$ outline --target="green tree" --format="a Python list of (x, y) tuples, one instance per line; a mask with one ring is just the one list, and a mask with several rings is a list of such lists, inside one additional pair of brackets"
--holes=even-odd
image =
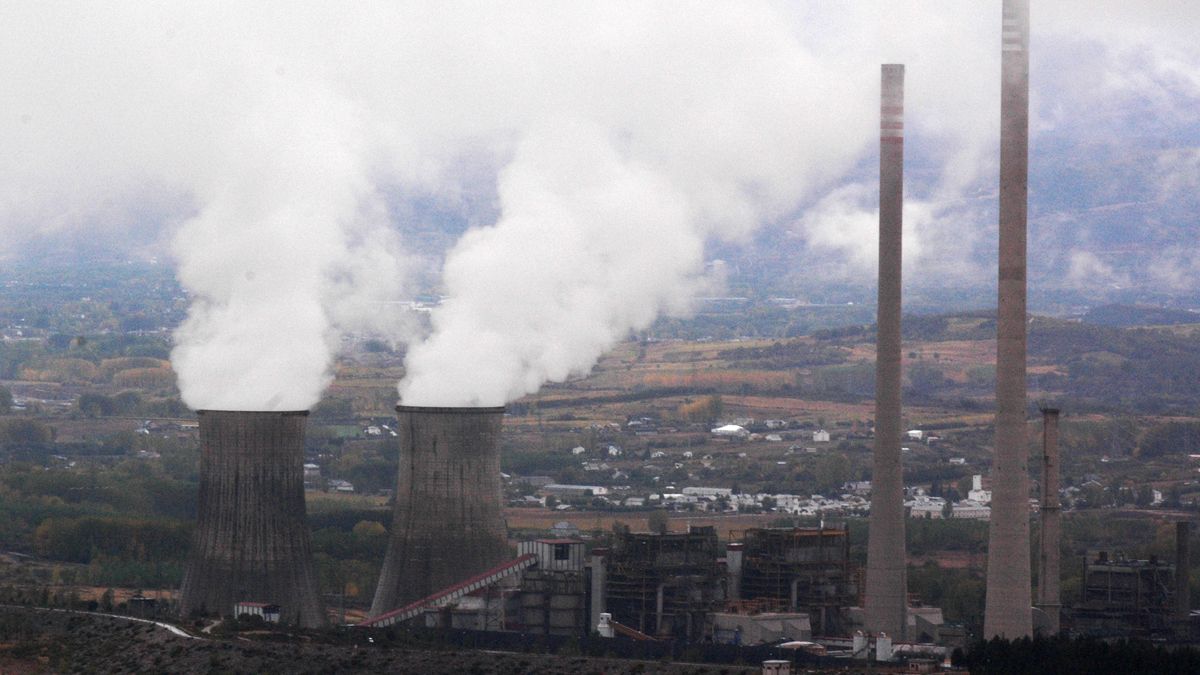
[(6, 387), (0, 385), (0, 414), (7, 414), (11, 412), (14, 401), (11, 391)]
[(0, 427), (0, 442), (15, 444), (30, 444), (47, 443), (53, 440), (53, 431), (50, 427), (31, 419), (16, 418), (5, 421)]
[(846, 456), (840, 453), (833, 453), (822, 456), (818, 459), (814, 468), (817, 489), (822, 494), (829, 494), (837, 491), (851, 478), (851, 470), (849, 462)]
[(1138, 444), (1138, 455), (1142, 457), (1153, 457), (1180, 456), (1200, 452), (1200, 422), (1172, 422), (1155, 426), (1146, 432)]
[(652, 532), (660, 534), (664, 534), (669, 531), (669, 516), (665, 510), (659, 509), (650, 513), (647, 519), (648, 529)]

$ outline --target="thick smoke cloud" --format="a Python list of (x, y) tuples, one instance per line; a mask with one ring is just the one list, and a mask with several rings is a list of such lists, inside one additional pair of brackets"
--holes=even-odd
[[(148, 3), (6, 3), (0, 7), (0, 145), (0, 248), (57, 230), (112, 236), (128, 223), (150, 220), (164, 232), (192, 304), (173, 356), (187, 402), (194, 407), (304, 408), (318, 400), (339, 342), (349, 331), (382, 330), (400, 342), (409, 338), (380, 301), (406, 298), (406, 259), (392, 223), (397, 198), (431, 199), (484, 226), (472, 230), (447, 254), (442, 289), (449, 298), (433, 317), (435, 333), (412, 348), (402, 399), (413, 404), (500, 403), (587, 368), (605, 348), (663, 313), (686, 312), (691, 297), (711, 282), (704, 274), (703, 245), (712, 238), (740, 241), (765, 223), (798, 233), (797, 249), (820, 253), (819, 277), (869, 278), (875, 265), (873, 152), (880, 62), (906, 62), (910, 170), (905, 260), (939, 283), (986, 279), (994, 247), (1000, 3), (914, 0), (840, 3), (763, 1), (731, 3), (519, 2), (467, 9), (441, 3), (357, 3), (350, 7), (288, 3), (210, 3), (191, 8)], [(1200, 53), (1190, 29), (1191, 2), (1164, 1), (1151, 8), (1107, 1), (1034, 4), (1034, 140), (1065, 135), (1085, 143), (1107, 139), (1130, 118), (1186, 127), (1200, 93)], [(1063, 240), (1084, 241), (1087, 215), (1038, 205), (1047, 190), (1034, 185), (1033, 240), (1042, 251)], [(1147, 158), (1165, 177), (1159, 200), (1190, 191), (1195, 144), (1188, 140)], [(1059, 274), (1069, 283), (1113, 264), (1065, 246)], [(1198, 271), (1184, 255), (1155, 272), (1166, 285), (1186, 286)]]

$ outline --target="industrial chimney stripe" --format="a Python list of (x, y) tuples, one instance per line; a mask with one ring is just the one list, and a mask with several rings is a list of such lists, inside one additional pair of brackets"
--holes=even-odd
[(984, 639), (995, 637), (1018, 639), (1032, 634), (1028, 465), (1030, 456), (1026, 444), (1026, 360), (1028, 157), (1029, 87), (1028, 30), (1029, 0), (1003, 0), (1004, 29), (1002, 34), (1000, 172), (997, 313), (996, 415), (984, 633)]
[(879, 256), (876, 377), (875, 437), (864, 606), (867, 630), (903, 639), (907, 620), (907, 593), (904, 509), (900, 442), (901, 432), (901, 297), (903, 178), (903, 91), (904, 65), (888, 65), (881, 68), (881, 111), (879, 209)]

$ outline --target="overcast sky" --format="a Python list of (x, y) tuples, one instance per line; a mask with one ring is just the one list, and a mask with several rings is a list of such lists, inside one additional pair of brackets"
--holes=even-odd
[[(486, 399), (503, 398), (587, 365), (612, 340), (666, 312), (685, 311), (691, 297), (718, 281), (704, 276), (703, 245), (712, 239), (742, 241), (760, 227), (786, 227), (804, 250), (829, 256), (831, 274), (870, 275), (874, 266), (879, 63), (906, 63), (909, 154), (905, 260), (942, 279), (984, 279), (995, 244), (995, 176), (998, 151), (1000, 0), (909, 0), (838, 2), (638, 2), (333, 3), (2, 2), (0, 14), (0, 255), (18, 259), (29, 244), (59, 237), (160, 245), (196, 300), (174, 360), (181, 374), (227, 364), (211, 386), (182, 382), (192, 405), (262, 405), (276, 390), (250, 393), (251, 402), (223, 402), (217, 390), (246, 368), (229, 350), (261, 362), (263, 335), (283, 325), (297, 347), (272, 367), (289, 372), (301, 361), (319, 363), (294, 387), (307, 393), (281, 406), (309, 405), (327, 379), (330, 347), (344, 331), (368, 328), (404, 334), (371, 309), (376, 301), (411, 293), (411, 258), (393, 218), (393, 203), (424, 199), (481, 225), (449, 252), (443, 288), (463, 301), (442, 318), (444, 333), (494, 330), (476, 322), (501, 292), (529, 294), (536, 312), (498, 320), (522, 329), (494, 337), (487, 354), (540, 337), (566, 351), (532, 368), (529, 354), (511, 353), (513, 371)], [(1034, 166), (1032, 241), (1054, 251), (1053, 281), (1131, 281), (1104, 246), (1113, 236), (1096, 225), (1120, 210), (1124, 229), (1143, 229), (1166, 242), (1150, 282), (1169, 288), (1194, 287), (1200, 264), (1177, 240), (1197, 223), (1169, 205), (1195, 203), (1200, 171), (1200, 5), (1186, 1), (1033, 0), (1032, 16)], [(1077, 171), (1064, 178), (1044, 167), (1052, 162)], [(637, 256), (613, 242), (640, 241)], [(599, 260), (606, 274), (582, 273)]]

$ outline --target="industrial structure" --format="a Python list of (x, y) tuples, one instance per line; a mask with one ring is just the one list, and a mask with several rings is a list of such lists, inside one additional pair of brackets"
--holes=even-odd
[(814, 528), (763, 528), (746, 530), (737, 552), (741, 562), (736, 566), (728, 562), (732, 557), (727, 552), (727, 563), (731, 577), (737, 576), (737, 600), (758, 603), (762, 608), (780, 612), (807, 612), (813, 635), (837, 635), (849, 632), (845, 612), (858, 596), (857, 579), (850, 562), (848, 529), (819, 527)]
[(814, 635), (848, 634), (851, 629), (847, 609), (858, 595), (859, 573), (849, 560), (848, 531), (839, 527), (748, 529), (738, 542), (728, 543), (722, 560), (715, 529), (703, 526), (684, 533), (616, 533), (612, 548), (594, 548), (589, 555), (584, 541), (569, 539), (540, 539), (518, 543), (517, 557), (391, 611), (373, 616), (359, 625), (366, 627), (386, 627), (402, 623), (458, 629), (512, 631), (535, 635), (584, 636), (604, 626), (615, 634), (636, 640), (707, 641), (751, 645), (780, 638), (809, 639)]
[(509, 556), (501, 504), (502, 496), (499, 445), (504, 407), (477, 407), (471, 408), (398, 406), (399, 469), (390, 539), (370, 613), (374, 617), (390, 612), (499, 565)]
[(1058, 435), (1059, 421), (1059, 409), (1043, 408), (1043, 456), (1042, 460), (1043, 474), (1041, 485), (1040, 516), (1038, 593), (1036, 606), (1045, 613), (1047, 620), (1046, 632), (1055, 636), (1060, 630), (1061, 617), (1060, 568), (1061, 508), (1059, 498), (1059, 475), (1060, 469)]
[(1002, 23), (1001, 147), (1000, 168), (996, 396), (997, 406), (989, 536), (984, 638), (1018, 639), (1032, 634), (1028, 461), (1026, 442), (1026, 340), (1029, 80), (1029, 0), (1003, 0)]
[(1133, 636), (1169, 635), (1172, 630), (1172, 621), (1177, 611), (1175, 592), (1176, 569), (1174, 564), (1152, 557), (1147, 560), (1129, 559), (1119, 552), (1099, 551), (1088, 554), (1080, 603), (1073, 609), (1072, 616), (1075, 629), (1080, 634), (1098, 636)]
[(180, 610), (185, 617), (195, 612), (222, 615), (233, 614), (237, 603), (253, 602), (279, 606), (280, 621), (312, 628), (324, 626), (326, 621), (313, 564), (303, 485), (304, 438), (307, 412), (260, 412), (199, 410), (201, 457), (198, 521), (182, 582)]
[(719, 545), (715, 529), (711, 527), (692, 527), (685, 533), (635, 533), (626, 531), (617, 534), (613, 547), (604, 558), (604, 608), (618, 622), (655, 637), (699, 641), (711, 633), (710, 616), (724, 601), (724, 573), (718, 562)]
[(907, 562), (905, 544), (905, 519), (901, 454), (901, 301), (903, 180), (903, 97), (904, 65), (882, 65), (881, 86), (879, 254), (877, 323), (875, 427), (868, 550), (864, 605), (866, 629), (873, 632), (884, 632), (898, 639), (903, 638), (907, 613)]

